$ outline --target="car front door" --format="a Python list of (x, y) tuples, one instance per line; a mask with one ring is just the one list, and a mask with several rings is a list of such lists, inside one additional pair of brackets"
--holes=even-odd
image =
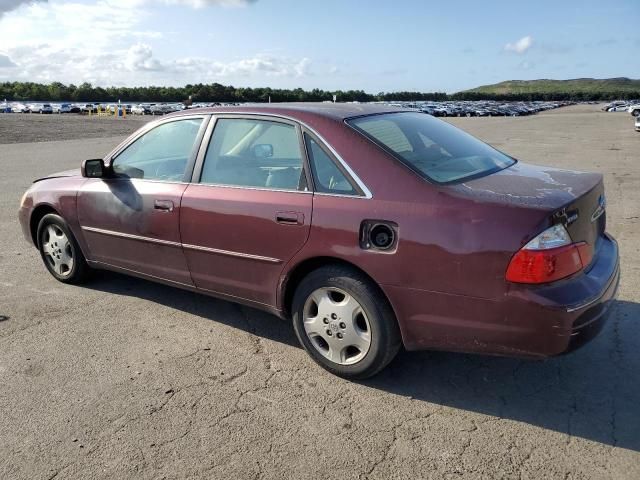
[(241, 298), (266, 305), (276, 306), (275, 293), (283, 265), (302, 248), (308, 238), (311, 219), (313, 196), (308, 185), (300, 128), (290, 121), (260, 117), (238, 117), (217, 117), (207, 149), (202, 151), (194, 172), (193, 182), (185, 190), (182, 201), (180, 227), (184, 250), (194, 283), (199, 288), (234, 298)]
[(179, 228), (181, 211), (180, 202), (192, 173), (197, 151), (208, 121), (208, 116), (179, 117), (163, 122), (144, 132), (113, 155), (108, 166), (109, 175), (105, 178), (89, 179), (79, 191), (77, 199), (79, 223), (89, 248), (89, 256), (91, 260), (146, 275), (188, 285), (193, 285), (182, 249)]

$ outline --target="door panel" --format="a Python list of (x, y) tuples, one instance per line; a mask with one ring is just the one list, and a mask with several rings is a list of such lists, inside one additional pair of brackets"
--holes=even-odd
[(309, 192), (297, 192), (238, 188), (193, 184), (188, 186), (182, 198), (180, 227), (184, 250), (194, 283), (197, 287), (274, 306), (278, 280), (284, 264), (302, 248), (308, 237), (311, 218), (313, 195)]
[(171, 281), (193, 285), (182, 250), (179, 228), (180, 206), (181, 197), (186, 187), (185, 179), (191, 176), (196, 156), (209, 119), (203, 116), (185, 116), (173, 118), (154, 124), (115, 153), (108, 166), (109, 178), (87, 180), (78, 194), (78, 212), (79, 222), (88, 245), (91, 259)]
[(89, 247), (91, 259), (165, 279), (190, 285), (192, 282), (180, 242), (179, 226), (181, 197), (187, 185), (182, 183), (169, 183), (123, 178), (89, 179), (78, 192), (78, 215), (83, 234)]

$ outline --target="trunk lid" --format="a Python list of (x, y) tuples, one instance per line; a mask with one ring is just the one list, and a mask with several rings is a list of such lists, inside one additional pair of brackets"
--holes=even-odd
[[(478, 200), (502, 204), (506, 206), (540, 211), (548, 214), (551, 223), (561, 223), (565, 225), (573, 242), (586, 242), (591, 245), (596, 253), (599, 241), (606, 228), (605, 200), (602, 174), (572, 171), (531, 165), (520, 162), (508, 168), (488, 176), (472, 180), (459, 185), (460, 189)], [(541, 232), (531, 232), (532, 237)]]

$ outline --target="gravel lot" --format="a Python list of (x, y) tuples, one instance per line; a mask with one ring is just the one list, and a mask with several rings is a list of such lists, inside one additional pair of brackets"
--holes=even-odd
[(0, 114), (0, 144), (52, 141), (87, 138), (98, 138), (121, 135), (125, 137), (153, 118), (149, 116), (143, 116), (129, 115), (124, 119), (111, 116), (107, 117), (94, 115), (90, 116), (77, 114)]
[(595, 341), (575, 353), (541, 362), (437, 352), (402, 353), (383, 374), (366, 382), (352, 383), (333, 377), (314, 365), (297, 345), (291, 326), (275, 317), (237, 305), (106, 272), (85, 287), (62, 286), (46, 273), (35, 250), (22, 239), (15, 214), (21, 196), (35, 176), (77, 166), (81, 160), (105, 153), (141, 121), (10, 115), (0, 116), (0, 143), (76, 137), (82, 139), (0, 146), (0, 253), (0, 479), (120, 478), (310, 478), (388, 478), (640, 479), (640, 303), (640, 137), (629, 114), (602, 113), (592, 105), (570, 107), (524, 118), (460, 118), (452, 122), (520, 159), (534, 163), (603, 172), (607, 183), (609, 231), (620, 241), (623, 271), (618, 301), (606, 330)]

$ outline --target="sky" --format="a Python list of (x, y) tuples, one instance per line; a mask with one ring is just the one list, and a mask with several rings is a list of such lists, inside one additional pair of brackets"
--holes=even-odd
[(182, 85), (215, 82), (238, 87), (361, 89), (371, 93), (408, 90), (452, 92), (511, 79), (640, 77), (640, 0), (539, 0), (527, 2), (505, 1), (347, 0), (0, 0), (0, 81), (89, 83), (102, 86)]

